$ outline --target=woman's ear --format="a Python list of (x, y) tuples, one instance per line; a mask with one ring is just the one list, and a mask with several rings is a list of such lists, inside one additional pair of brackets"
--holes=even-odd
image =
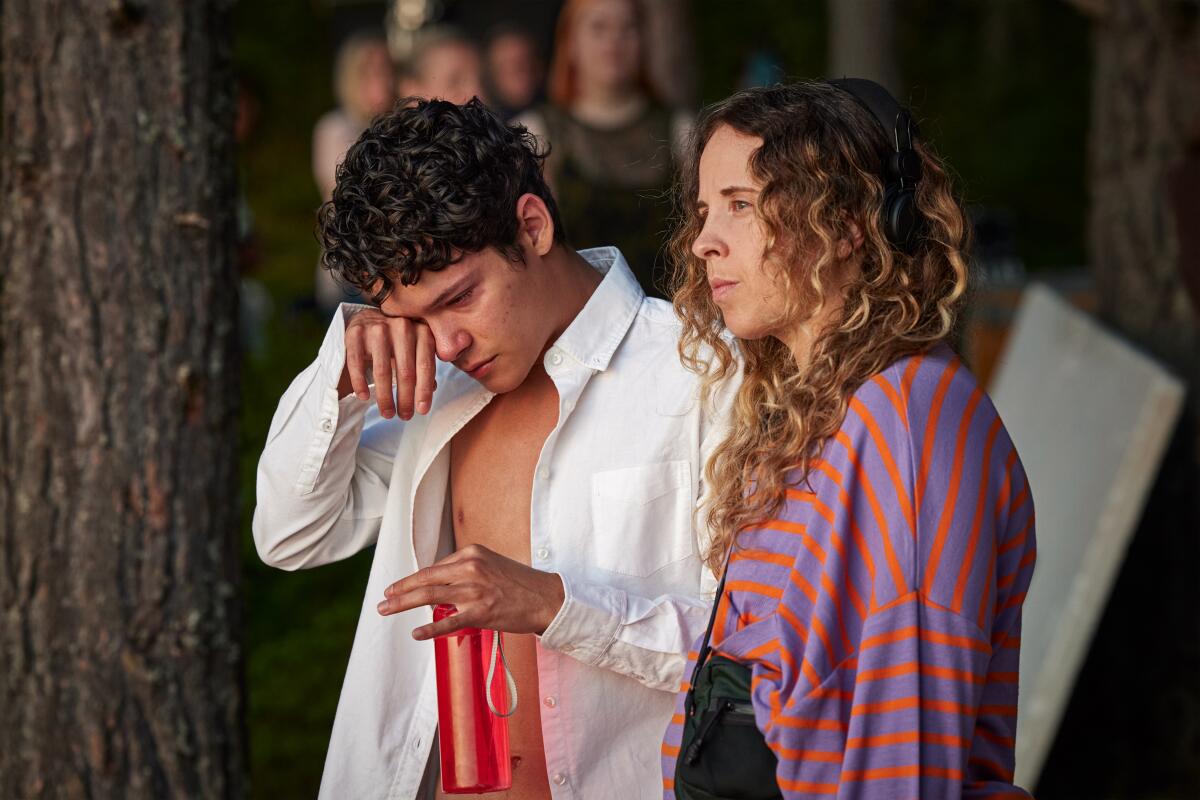
[(864, 237), (861, 227), (852, 220), (848, 220), (846, 227), (846, 235), (836, 243), (836, 255), (841, 260), (849, 259), (851, 255), (859, 250), (863, 243)]
[(518, 199), (516, 207), (519, 235), (524, 244), (540, 256), (545, 256), (553, 246), (554, 238), (554, 224), (549, 211), (543, 199), (531, 193), (526, 193)]

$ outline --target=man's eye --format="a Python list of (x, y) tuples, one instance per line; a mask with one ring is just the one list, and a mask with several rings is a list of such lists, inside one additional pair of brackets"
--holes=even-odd
[(473, 289), (469, 289), (453, 298), (446, 303), (447, 306), (452, 306), (459, 305), (471, 296)]
[(752, 206), (749, 202), (742, 200), (734, 200), (730, 203), (732, 211), (741, 211), (749, 208)]

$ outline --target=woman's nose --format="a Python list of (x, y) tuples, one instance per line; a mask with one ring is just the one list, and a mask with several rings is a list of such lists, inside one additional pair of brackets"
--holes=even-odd
[(706, 261), (726, 255), (727, 249), (721, 237), (714, 232), (707, 220), (693, 244), (692, 251), (696, 257)]

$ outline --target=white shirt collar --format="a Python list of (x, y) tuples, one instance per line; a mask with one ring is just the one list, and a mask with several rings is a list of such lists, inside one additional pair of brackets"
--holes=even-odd
[(599, 371), (606, 369), (614, 353), (628, 331), (645, 298), (645, 293), (633, 275), (624, 257), (616, 247), (599, 247), (579, 251), (579, 255), (604, 276), (601, 282), (583, 308), (555, 343), (555, 346), (582, 364)]

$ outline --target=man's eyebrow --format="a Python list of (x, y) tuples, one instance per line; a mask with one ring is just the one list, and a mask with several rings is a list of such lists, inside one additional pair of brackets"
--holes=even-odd
[(440, 293), (435, 300), (430, 303), (425, 309), (426, 313), (439, 307), (465, 289), (467, 285), (471, 283), (475, 280), (476, 276), (475, 272), (471, 271), (458, 279), (455, 283)]
[(390, 314), (383, 310), (382, 305), (375, 306), (384, 316), (395, 319), (405, 318), (419, 321), (431, 311), (439, 307), (465, 289), (467, 285), (476, 279), (476, 272), (472, 271), (459, 278), (451, 286), (444, 290), (430, 303), (418, 313), (412, 314)]

